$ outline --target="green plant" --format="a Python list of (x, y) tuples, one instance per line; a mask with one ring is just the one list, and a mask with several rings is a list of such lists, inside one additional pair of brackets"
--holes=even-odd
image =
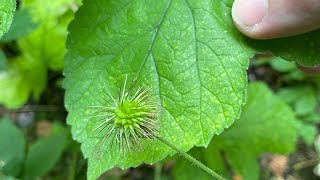
[(312, 75), (308, 75), (299, 70), (296, 64), (293, 62), (284, 61), (284, 60), (278, 57), (268, 57), (266, 58), (259, 58), (254, 61), (253, 60), (253, 64), (258, 67), (266, 64), (270, 65), (272, 69), (281, 74), (281, 75), (274, 86), (276, 86), (278, 96), (291, 107), (295, 114), (296, 118), (300, 120), (299, 122), (300, 126), (299, 130), (299, 134), (308, 145), (312, 144), (317, 133), (317, 129), (316, 125), (320, 122), (320, 116), (318, 111), (319, 105), (319, 86), (320, 80), (318, 76)]
[[(14, 20), (11, 29), (0, 40), (0, 47), (5, 47), (10, 50), (17, 53), (13, 55), (8, 53), (1, 56), (0, 61), (2, 65), (0, 73), (0, 88), (2, 92), (0, 95), (0, 103), (10, 108), (16, 108), (26, 103), (29, 99), (38, 100), (43, 92), (47, 85), (48, 77), (50, 75), (48, 71), (61, 71), (63, 67), (63, 59), (66, 49), (65, 44), (67, 33), (67, 27), (73, 16), (73, 8), (78, 6), (74, 0), (61, 0), (52, 2), (39, 0), (24, 0), (20, 2), (20, 8), (14, 13), (13, 12), (5, 16), (9, 20), (3, 21), (10, 23), (14, 14)], [(8, 12), (4, 10), (0, 12)], [(5, 0), (9, 2), (16, 2)]]
[(25, 139), (22, 132), (12, 123), (8, 117), (4, 117), (0, 122), (0, 178), (10, 176), (18, 178), (28, 179), (32, 179), (41, 176), (45, 174), (56, 164), (60, 157), (67, 144), (67, 133), (64, 128), (57, 124), (54, 125), (52, 132), (48, 137), (44, 137), (38, 140), (29, 147), (31, 148), (27, 148)]
[[(88, 178), (92, 179), (114, 166), (125, 168), (138, 165), (143, 162), (152, 163), (159, 161), (168, 155), (175, 154), (171, 149), (154, 140), (142, 151), (122, 156), (114, 148), (107, 150), (91, 132), (83, 131), (89, 122), (91, 113), (85, 110), (88, 106), (96, 104), (100, 101), (99, 97), (104, 94), (103, 85), (107, 87), (111, 93), (115, 92), (114, 85), (118, 76), (128, 74), (129, 79), (137, 77), (137, 85), (150, 85), (163, 109), (159, 118), (161, 126), (159, 134), (169, 141), (185, 151), (194, 146), (207, 146), (213, 135), (221, 133), (225, 127), (229, 127), (240, 114), (242, 105), (245, 101), (246, 79), (245, 71), (248, 65), (248, 59), (255, 49), (266, 49), (272, 47), (277, 55), (309, 65), (319, 63), (314, 48), (310, 48), (308, 58), (300, 58), (303, 54), (300, 46), (293, 45), (292, 49), (297, 51), (292, 55), (288, 56), (288, 52), (280, 48), (284, 40), (276, 40), (264, 42), (253, 41), (243, 37), (234, 28), (230, 14), (231, 1), (138, 1), (97, 1), (91, 2), (84, 1), (84, 5), (80, 8), (69, 28), (70, 33), (67, 44), (68, 50), (66, 57), (65, 70), (66, 106), (69, 112), (68, 124), (72, 125), (73, 136), (82, 143), (82, 150), (89, 163)], [(285, 40), (302, 43), (301, 36)], [(320, 31), (315, 31), (302, 37), (315, 37)], [(97, 159), (93, 153), (97, 151), (102, 152), (103, 156)], [(314, 45), (319, 46), (318, 38), (314, 38)]]
[[(248, 97), (247, 102), (243, 109), (240, 119), (236, 121), (232, 127), (220, 135), (213, 138), (208, 148), (196, 148), (191, 152), (206, 164), (206, 165), (223, 174), (227, 177), (231, 174), (239, 174), (245, 179), (251, 180), (259, 179), (259, 166), (256, 158), (263, 152), (287, 154), (294, 150), (299, 126), (298, 122), (289, 106), (269, 90), (265, 84), (255, 82), (248, 85)], [(173, 171), (175, 179), (210, 179), (210, 177), (198, 170), (191, 170), (191, 168), (185, 160), (179, 158)], [(225, 165), (226, 160), (229, 166)]]
[[(42, 0), (22, 0), (17, 11), (14, 14), (14, 1), (7, 0), (0, 3), (1, 13), (5, 12), (6, 21), (0, 21), (1, 48), (0, 55), (0, 103), (9, 108), (18, 108), (30, 99), (41, 102), (41, 96), (50, 82), (48, 76), (64, 73), (63, 86), (66, 90), (65, 99), (65, 106), (68, 111), (67, 123), (71, 126), (72, 137), (81, 144), (81, 150), (88, 162), (87, 179), (94, 179), (114, 167), (125, 169), (138, 166), (143, 163), (152, 164), (179, 153), (192, 161), (196, 160), (184, 152), (190, 151), (204, 163), (194, 162), (208, 171), (204, 165), (208, 166), (220, 173), (226, 173), (223, 158), (228, 158), (235, 173), (249, 179), (257, 179), (259, 169), (255, 161), (261, 152), (288, 153), (293, 151), (297, 132), (301, 135), (307, 143), (311, 144), (316, 133), (315, 125), (319, 122), (318, 112), (320, 80), (312, 80), (296, 68), (295, 63), (307, 66), (320, 64), (318, 52), (320, 45), (320, 29), (295, 37), (263, 41), (252, 40), (244, 36), (234, 27), (230, 13), (233, 0), (223, 0), (219, 1), (207, 0), (200, 1), (192, 0), (85, 0), (72, 21), (73, 16), (80, 2), (75, 0), (58, 0), (53, 2)], [(248, 85), (247, 74), (249, 59), (257, 52), (271, 51), (277, 57), (270, 61), (270, 66), (280, 74), (280, 80), (274, 80), (275, 86), (271, 86), (280, 98), (275, 97), (262, 83)], [(151, 87), (146, 90), (153, 96), (151, 106), (141, 107), (138, 102), (128, 101), (136, 93), (147, 91), (138, 87)], [(178, 159), (174, 174), (192, 167)], [(135, 82), (135, 86), (126, 91), (126, 84), (118, 85), (125, 74), (127, 82)], [(245, 167), (240, 165), (240, 159), (247, 159)], [(269, 132), (275, 128), (280, 132), (274, 135)], [(31, 168), (27, 170), (32, 174), (38, 168)], [(284, 139), (284, 144), (278, 144), (280, 137)], [(13, 15), (16, 17), (9, 31)], [(201, 172), (189, 170), (198, 176)], [(255, 172), (250, 172), (247, 168), (252, 168)], [(240, 151), (235, 153), (234, 146)], [(26, 31), (20, 31), (23, 25)], [(141, 145), (141, 148), (130, 148)], [(146, 122), (154, 125), (146, 126)], [(69, 25), (69, 35), (66, 29)], [(61, 81), (54, 81), (55, 85)], [(204, 179), (209, 178), (203, 174)], [(133, 109), (138, 112), (132, 113)]]

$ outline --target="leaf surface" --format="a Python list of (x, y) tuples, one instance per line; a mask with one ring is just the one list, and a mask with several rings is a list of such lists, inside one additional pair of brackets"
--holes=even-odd
[(1, 0), (0, 5), (0, 39), (3, 35), (3, 34), (7, 32), (10, 28), (11, 24), (13, 20), (14, 13), (16, 6), (16, 1), (14, 0)]

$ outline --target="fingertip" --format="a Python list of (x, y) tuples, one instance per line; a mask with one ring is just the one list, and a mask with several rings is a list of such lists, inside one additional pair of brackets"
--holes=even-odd
[(247, 36), (256, 39), (264, 39), (262, 35), (258, 32), (256, 30), (260, 23), (262, 23), (268, 12), (269, 2), (268, 0), (235, 0), (232, 9), (232, 14), (233, 20), (238, 30)]
[(257, 39), (271, 39), (291, 36), (301, 34), (315, 29), (320, 28), (320, 4), (315, 3), (320, 0), (308, 0), (304, 1), (298, 0), (235, 0), (232, 9), (232, 15), (235, 26), (245, 35), (252, 38)]
[(232, 16), (234, 20), (238, 27), (244, 30), (248, 30), (262, 22), (264, 18), (266, 15), (268, 7), (268, 0), (235, 0), (233, 5), (232, 12)]

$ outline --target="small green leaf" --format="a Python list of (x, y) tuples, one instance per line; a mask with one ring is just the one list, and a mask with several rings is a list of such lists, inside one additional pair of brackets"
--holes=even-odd
[(314, 113), (306, 115), (307, 116), (302, 117), (303, 121), (309, 122), (312, 123), (320, 123), (320, 114), (316, 112), (314, 112)]
[(291, 105), (293, 109), (297, 116), (302, 116), (306, 115), (311, 114), (315, 111), (317, 105), (317, 101), (316, 96), (314, 90), (311, 86), (305, 85), (303, 86), (296, 86), (285, 88), (280, 89), (277, 94), (277, 95), (281, 98), (286, 102)]
[(14, 12), (14, 20), (9, 31), (0, 39), (2, 42), (6, 42), (16, 40), (30, 33), (37, 28), (37, 24), (33, 22), (28, 9), (24, 8)]
[[(247, 180), (254, 180), (258, 179), (259, 171), (259, 167), (257, 161), (257, 156), (264, 152), (277, 153), (286, 154), (293, 151), (295, 147), (295, 143), (297, 138), (298, 124), (291, 109), (268, 89), (263, 83), (251, 83), (248, 87), (248, 97), (246, 105), (244, 106), (242, 116), (231, 127), (218, 136), (214, 137), (208, 148), (197, 149), (201, 155), (201, 159), (200, 160), (218, 172), (223, 173), (228, 171), (220, 166), (227, 161), (231, 165), (233, 170)], [(190, 166), (190, 164), (183, 163), (179, 158), (176, 169), (187, 168), (184, 166)], [(175, 169), (174, 174), (177, 180), (182, 179)], [(191, 171), (189, 171), (185, 171), (185, 177), (192, 176)], [(192, 171), (196, 171), (199, 173), (204, 173), (196, 168), (194, 167)]]
[(7, 116), (6, 116), (0, 120), (0, 172), (2, 171), (5, 175), (16, 176), (17, 176), (21, 173), (21, 169), (24, 161), (25, 153), (25, 148), (26, 144), (23, 133), (15, 126)]
[(317, 133), (317, 130), (315, 125), (309, 124), (302, 122), (300, 122), (299, 129), (298, 133), (301, 138), (302, 136), (302, 138), (306, 144), (311, 145), (312, 145), (315, 137)]
[(60, 158), (61, 155), (66, 146), (67, 140), (67, 135), (65, 129), (56, 124), (54, 126), (54, 132), (50, 135), (39, 140), (34, 144), (31, 146), (28, 154), (25, 166), (25, 172), (24, 176), (30, 179), (30, 178), (44, 175), (46, 173), (55, 165)]
[(306, 75), (300, 70), (296, 69), (297, 70), (294, 70), (290, 72), (287, 74), (283, 75), (283, 79), (288, 82), (297, 81), (302, 81), (306, 79)]
[(1, 0), (0, 5), (0, 38), (2, 37), (4, 33), (6, 33), (9, 29), (11, 25), (13, 18), (14, 15), (13, 14), (15, 10), (16, 6), (16, 0)]
[(270, 59), (270, 63), (273, 69), (274, 69), (280, 72), (290, 72), (297, 69), (295, 63), (293, 62), (286, 61), (278, 57), (274, 57)]

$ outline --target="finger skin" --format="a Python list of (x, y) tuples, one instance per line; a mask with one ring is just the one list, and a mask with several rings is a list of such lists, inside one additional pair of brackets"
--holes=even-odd
[[(270, 39), (291, 36), (300, 34), (320, 28), (320, 0), (235, 0), (232, 10), (232, 14), (234, 22), (237, 28), (244, 34), (249, 37), (256, 39)], [(265, 9), (258, 3), (265, 3), (266, 5)], [(252, 25), (253, 19), (256, 18), (256, 23)]]

